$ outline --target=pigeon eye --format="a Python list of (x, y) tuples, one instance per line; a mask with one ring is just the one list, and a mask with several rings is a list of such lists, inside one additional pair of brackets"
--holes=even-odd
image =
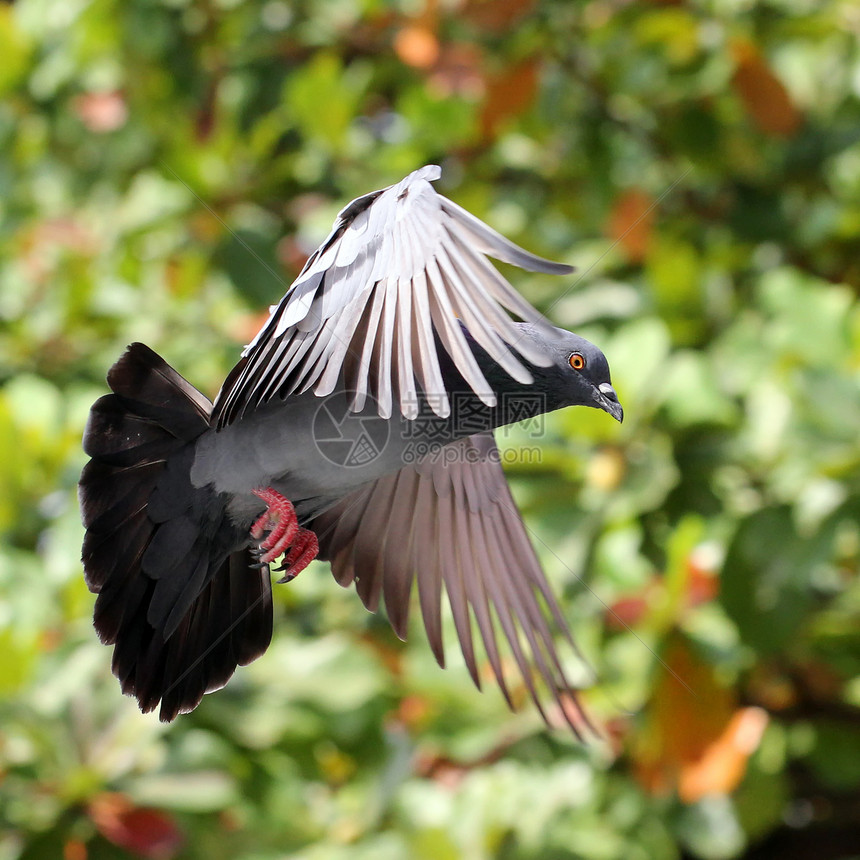
[(581, 371), (586, 365), (586, 360), (580, 353), (574, 352), (569, 356), (569, 364), (574, 370)]

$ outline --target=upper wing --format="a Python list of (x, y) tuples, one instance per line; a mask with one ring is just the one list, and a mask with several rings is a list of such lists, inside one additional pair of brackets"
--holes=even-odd
[[(495, 628), (500, 625), (529, 693), (546, 721), (533, 675), (535, 668), (576, 734), (587, 720), (580, 708), (557, 655), (552, 631), (560, 632), (573, 646), (571, 635), (528, 538), (503, 473), (492, 433), (481, 433), (445, 447), (443, 459), (407, 467), (377, 480), (342, 500), (310, 523), (320, 541), (320, 558), (330, 560), (335, 579), (344, 587), (355, 580), (358, 593), (367, 608), (375, 612), (381, 594), (394, 632), (405, 639), (413, 578), (417, 578), (421, 610), (430, 645), (439, 664), (443, 665), (441, 598), (446, 591), (461, 648), (472, 679), (480, 687), (471, 626), (474, 618), (498, 684), (510, 705), (511, 698), (503, 671)], [(562, 696), (576, 703), (580, 719), (572, 720)]]
[(436, 351), (436, 335), (469, 385), (490, 406), (494, 397), (467, 344), (458, 321), (462, 321), (476, 341), (513, 377), (528, 384), (532, 378), (513, 350), (536, 366), (546, 365), (548, 358), (518, 336), (507, 309), (528, 321), (540, 322), (541, 317), (511, 286), (487, 260), (487, 255), (529, 270), (557, 274), (571, 273), (571, 267), (542, 259), (524, 251), (454, 203), (436, 193), (429, 181), (440, 178), (441, 168), (431, 165), (414, 172), (396, 185), (355, 200), (340, 213), (331, 234), (313, 255), (229, 376), (216, 401), (213, 418), (219, 427), (233, 422), (249, 410), (275, 396), (312, 390), (321, 397), (332, 392), (339, 383), (354, 392), (353, 409), (361, 411), (369, 394), (377, 399), (379, 415), (389, 418), (395, 405), (409, 418), (418, 412), (417, 386), (430, 395), (431, 406), (443, 417), (450, 411)]

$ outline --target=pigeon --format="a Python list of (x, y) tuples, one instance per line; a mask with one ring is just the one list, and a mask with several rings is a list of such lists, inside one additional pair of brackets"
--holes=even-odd
[(573, 268), (538, 257), (518, 247), (433, 188), (442, 170), (430, 164), (389, 187), (358, 198), (340, 211), (331, 233), (313, 254), (228, 376), (213, 404), (145, 344), (132, 343), (107, 374), (109, 391), (92, 406), (82, 441), (88, 458), (78, 485), (84, 532), (82, 558), (87, 586), (95, 593), (94, 626), (102, 642), (113, 646), (112, 671), (143, 712), (158, 710), (163, 722), (195, 709), (205, 694), (223, 687), (237, 669), (264, 654), (274, 629), (271, 566), (288, 582), (315, 558), (329, 562), (336, 582), (354, 588), (371, 612), (382, 602), (395, 634), (406, 638), (414, 580), (429, 647), (444, 667), (442, 597), (445, 593), (467, 670), (479, 689), (482, 676), (472, 628), (477, 627), (492, 674), (511, 708), (515, 699), (508, 674), (513, 666), (545, 721), (547, 692), (577, 735), (583, 720), (569, 716), (565, 701), (581, 709), (555, 644), (573, 637), (534, 552), (506, 481), (492, 430), (519, 420), (576, 404), (601, 409), (620, 422), (623, 414), (603, 352), (584, 338), (550, 325), (488, 261), (490, 257), (536, 273), (567, 274)]

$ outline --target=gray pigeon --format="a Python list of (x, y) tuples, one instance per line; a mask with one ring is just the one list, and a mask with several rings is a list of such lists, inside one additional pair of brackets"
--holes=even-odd
[(443, 665), (441, 594), (446, 593), (465, 663), (476, 685), (480, 682), (471, 626), (476, 624), (496, 680), (511, 703), (495, 632), (500, 627), (526, 686), (545, 720), (536, 675), (558, 703), (575, 700), (556, 651), (553, 630), (573, 640), (539, 565), (503, 475), (493, 428), (573, 404), (601, 408), (621, 422), (623, 415), (603, 352), (580, 336), (549, 326), (487, 260), (487, 256), (536, 272), (565, 274), (572, 268), (536, 257), (516, 246), (432, 188), (441, 169), (427, 165), (393, 186), (350, 202), (230, 374), (213, 404), (145, 345), (133, 343), (108, 372), (110, 392), (93, 405), (83, 439), (88, 457), (79, 485), (84, 526), (83, 561), (88, 588), (96, 594), (94, 625), (103, 643), (114, 645), (112, 671), (145, 713), (159, 706), (164, 722), (195, 708), (206, 693), (224, 686), (235, 670), (262, 655), (271, 641), (273, 616), (269, 563), (284, 555), (279, 570), (289, 581), (316, 556), (329, 562), (338, 583), (355, 586), (367, 609), (376, 610), (381, 597), (395, 633), (405, 638), (413, 579), (417, 580), (421, 615), (434, 656)]

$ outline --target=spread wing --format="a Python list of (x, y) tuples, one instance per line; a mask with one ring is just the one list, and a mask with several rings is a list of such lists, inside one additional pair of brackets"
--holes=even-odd
[(500, 626), (528, 691), (546, 721), (535, 679), (535, 669), (576, 734), (589, 722), (576, 703), (580, 719), (572, 720), (561, 697), (577, 703), (556, 651), (553, 630), (574, 645), (569, 630), (534, 552), (504, 476), (492, 433), (481, 433), (445, 447), (446, 457), (408, 467), (379, 479), (342, 500), (310, 523), (320, 541), (320, 558), (330, 560), (335, 579), (344, 587), (354, 582), (365, 607), (375, 612), (381, 596), (394, 631), (405, 639), (413, 579), (417, 579), (421, 611), (429, 642), (437, 661), (444, 666), (441, 615), (442, 593), (446, 592), (463, 655), (473, 681), (481, 688), (471, 625), (476, 624), (495, 677), (507, 701), (512, 706), (496, 634)]
[(533, 323), (543, 319), (488, 262), (487, 255), (532, 271), (560, 274), (572, 272), (572, 268), (529, 254), (435, 191), (429, 181), (440, 178), (441, 168), (430, 165), (412, 173), (396, 185), (355, 200), (340, 213), (331, 234), (313, 255), (225, 382), (214, 407), (214, 420), (220, 428), (270, 399), (312, 389), (319, 397), (331, 393), (338, 385), (355, 392), (352, 408), (360, 412), (369, 395), (376, 399), (380, 416), (391, 417), (393, 407), (412, 419), (418, 413), (417, 387), (429, 394), (432, 407), (443, 417), (451, 413), (437, 355), (437, 343), (441, 343), (468, 384), (490, 406), (496, 401), (470, 350), (460, 326), (461, 320), (475, 340), (514, 378), (527, 384), (533, 379), (519, 357), (541, 367), (549, 360), (531, 344), (520, 338), (507, 311)]

